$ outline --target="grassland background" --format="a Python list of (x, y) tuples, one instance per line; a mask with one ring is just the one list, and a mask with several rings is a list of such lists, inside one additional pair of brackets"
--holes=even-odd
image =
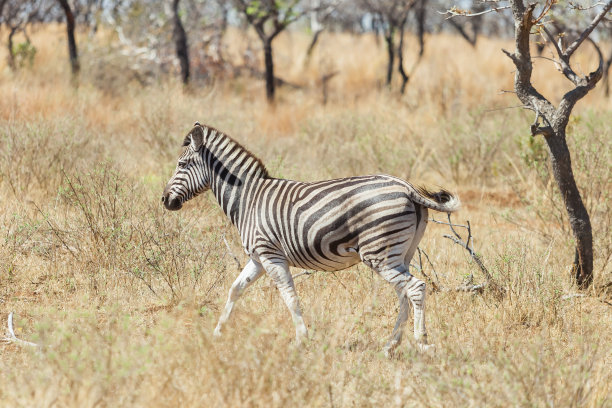
[[(583, 297), (563, 297), (576, 292), (568, 276), (574, 248), (560, 199), (548, 174), (544, 141), (528, 135), (532, 114), (517, 108), (497, 109), (519, 105), (514, 95), (499, 92), (512, 89), (512, 65), (499, 49), (512, 47), (512, 42), (482, 38), (475, 49), (457, 37), (441, 35), (427, 37), (427, 51), (403, 97), (381, 85), (385, 69), (385, 51), (372, 37), (325, 33), (311, 63), (303, 64), (309, 37), (297, 32), (282, 34), (274, 44), (278, 76), (305, 86), (302, 90), (280, 89), (275, 109), (265, 105), (263, 83), (246, 78), (214, 82), (185, 91), (173, 80), (162, 80), (146, 88), (121, 80), (121, 70), (101, 64), (110, 40), (79, 36), (83, 69), (78, 88), (71, 87), (62, 28), (49, 26), (31, 35), (38, 52), (33, 66), (13, 73), (5, 66), (6, 55), (0, 53), (0, 320), (4, 326), (9, 312), (14, 311), (17, 336), (44, 345), (38, 351), (11, 343), (0, 344), (0, 406), (441, 406), (612, 406), (612, 295), (602, 287), (612, 280), (611, 193), (612, 101), (596, 89), (576, 107), (568, 132), (576, 177), (591, 214), (596, 250), (594, 287)], [(245, 264), (238, 236), (210, 195), (190, 202), (180, 213), (164, 212), (158, 198), (173, 169), (183, 136), (196, 120), (226, 131), (263, 159), (274, 176), (308, 180), (374, 173), (387, 173), (457, 192), (465, 205), (455, 220), (472, 222), (476, 249), (507, 295), (503, 298), (452, 292), (428, 292), (427, 323), (436, 354), (417, 354), (409, 336), (394, 359), (385, 359), (381, 350), (392, 329), (398, 310), (394, 291), (362, 264), (335, 274), (302, 275), (295, 280), (312, 341), (297, 349), (292, 343), (294, 331), (287, 309), (267, 278), (260, 279), (239, 301), (222, 340), (214, 341), (211, 334), (237, 270), (223, 239)], [(434, 265), (425, 264), (425, 273), (440, 286), (452, 289), (473, 273), (477, 282), (484, 280), (466, 252), (443, 237), (446, 227), (431, 224), (421, 244)], [(555, 101), (569, 88), (549, 61), (536, 60), (535, 87)], [(228, 53), (238, 59), (248, 43), (237, 31), (227, 34)], [(319, 76), (330, 69), (341, 73), (330, 82), (330, 102), (322, 106)], [(585, 73), (595, 64), (593, 54), (577, 55), (577, 66)]]

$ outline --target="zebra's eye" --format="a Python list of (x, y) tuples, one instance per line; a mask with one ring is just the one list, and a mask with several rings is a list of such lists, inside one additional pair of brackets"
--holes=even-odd
[(185, 168), (187, 166), (188, 162), (183, 160), (179, 160), (178, 163), (178, 167), (181, 168)]

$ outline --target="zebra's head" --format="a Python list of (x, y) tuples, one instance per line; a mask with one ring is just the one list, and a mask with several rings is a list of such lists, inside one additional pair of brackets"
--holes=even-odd
[(209, 188), (210, 183), (208, 174), (205, 170), (205, 166), (203, 160), (203, 150), (205, 142), (205, 137), (204, 128), (197, 121), (193, 128), (185, 138), (183, 144), (183, 150), (179, 157), (176, 169), (165, 188), (161, 200), (166, 209), (174, 211), (181, 209), (184, 203), (192, 198), (205, 191)]

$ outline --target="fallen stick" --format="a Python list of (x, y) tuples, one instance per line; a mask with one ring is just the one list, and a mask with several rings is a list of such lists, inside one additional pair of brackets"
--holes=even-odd
[(9, 336), (3, 338), (3, 341), (10, 343), (14, 343), (26, 346), (35, 347), (39, 347), (39, 345), (35, 343), (23, 340), (16, 337), (13, 327), (13, 312), (10, 312), (8, 316), (8, 320), (7, 324), (8, 328)]

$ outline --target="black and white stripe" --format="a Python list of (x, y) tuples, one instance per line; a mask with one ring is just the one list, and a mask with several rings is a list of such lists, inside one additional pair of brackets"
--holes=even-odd
[(266, 271), (274, 280), (294, 319), (298, 341), (308, 334), (303, 321), (289, 266), (325, 271), (335, 271), (344, 269), (362, 261), (394, 286), (400, 301), (400, 311), (392, 338), (386, 348), (390, 352), (399, 344), (408, 313), (408, 300), (414, 305), (415, 337), (422, 343), (426, 343), (426, 335), (424, 311), (425, 284), (411, 275), (407, 268), (426, 227), (429, 209), (445, 212), (458, 211), (460, 204), (457, 198), (445, 191), (433, 193), (395, 177), (384, 175), (363, 176), (307, 183), (270, 177), (262, 162), (230, 137), (212, 128), (197, 123), (185, 139), (176, 170), (165, 189), (162, 199), (167, 209), (178, 210), (188, 200), (210, 188), (222, 209), (239, 231), (244, 248), (251, 259), (232, 286), (227, 304), (214, 334), (219, 335), (232, 310), (234, 303), (247, 288)]

